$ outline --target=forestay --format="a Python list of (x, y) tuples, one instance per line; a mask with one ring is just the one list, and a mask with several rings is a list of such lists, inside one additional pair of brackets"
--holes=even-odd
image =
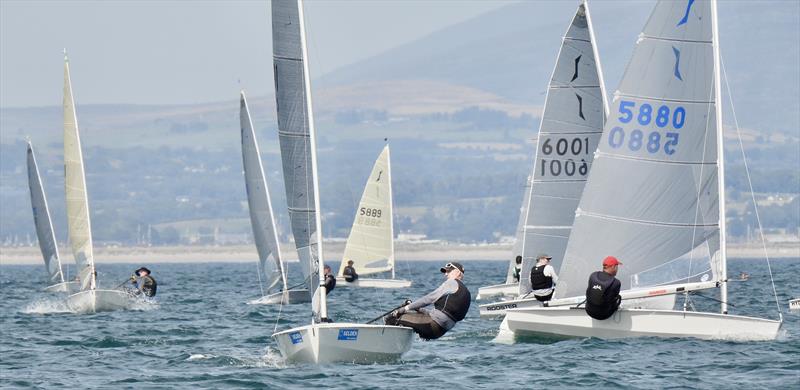
[(64, 79), (63, 102), (64, 121), (63, 125), (64, 135), (65, 194), (69, 237), (80, 283), (80, 290), (94, 289), (96, 285), (94, 270), (93, 250), (87, 192), (79, 132), (71, 85), (68, 61), (65, 57), (64, 70)]
[(319, 269), (322, 253), (320, 223), (318, 212), (319, 197), (316, 185), (316, 153), (308, 71), (306, 66), (305, 37), (301, 22), (299, 4), (295, 1), (274, 1), (272, 5), (273, 55), (278, 130), (287, 202), (293, 235), (300, 260), (301, 269), (311, 296), (314, 316), (319, 317), (324, 310), (316, 291), (320, 283)]
[(600, 142), (593, 167), (576, 215), (555, 295), (559, 298), (584, 294), (588, 274), (599, 269), (602, 258), (611, 254), (624, 262), (617, 275), (625, 289), (692, 279), (708, 280), (712, 278), (710, 259), (719, 259), (719, 211), (717, 167), (717, 138), (714, 75), (714, 49), (712, 45), (712, 15), (709, 1), (662, 1), (657, 4), (638, 41), (611, 106), (612, 112)]
[(63, 283), (64, 279), (54, 231), (42, 183), (32, 145), (28, 141), (27, 150), (27, 165), (28, 181), (35, 227), (39, 245), (48, 275), (48, 281), (52, 283)]
[(520, 280), (520, 294), (530, 290), (529, 274), (538, 253), (545, 253), (553, 257), (552, 264), (557, 270), (561, 263), (572, 227), (574, 216), (593, 162), (593, 155), (597, 147), (606, 117), (604, 88), (602, 84), (602, 74), (594, 45), (590, 18), (585, 4), (581, 3), (565, 35), (549, 85), (538, 138), (538, 145), (532, 173), (533, 178), (527, 211), (522, 249), (523, 263)]
[(376, 161), (365, 186), (346, 245), (338, 275), (343, 277), (343, 272), (348, 260), (352, 260), (357, 273), (361, 275), (373, 274), (393, 270), (395, 261), (394, 256), (392, 198), (389, 145), (386, 145)]
[(242, 150), (243, 163), (247, 196), (253, 235), (259, 256), (259, 268), (265, 278), (265, 287), (264, 294), (266, 295), (282, 288), (286, 289), (285, 273), (283, 268), (271, 202), (262, 165), (261, 158), (244, 91), (242, 91), (240, 98), (240, 115)]

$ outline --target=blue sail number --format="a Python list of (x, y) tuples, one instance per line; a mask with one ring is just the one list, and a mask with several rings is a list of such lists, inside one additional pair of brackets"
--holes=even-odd
[[(625, 146), (631, 151), (645, 150), (651, 154), (656, 154), (662, 150), (667, 156), (675, 153), (679, 138), (679, 132), (669, 132), (662, 134), (658, 130), (647, 133), (638, 128), (633, 129), (626, 134), (626, 130), (620, 126), (615, 126), (609, 131), (608, 138), (609, 146), (616, 149)], [(660, 105), (656, 110), (650, 103), (643, 103), (636, 107), (636, 102), (621, 100), (618, 109), (620, 115), (617, 120), (624, 124), (630, 123), (636, 118), (636, 125), (647, 126), (653, 124), (658, 128), (664, 128), (671, 124), (673, 129), (678, 130), (684, 126), (686, 118), (686, 110), (681, 105), (672, 110), (666, 105)]]

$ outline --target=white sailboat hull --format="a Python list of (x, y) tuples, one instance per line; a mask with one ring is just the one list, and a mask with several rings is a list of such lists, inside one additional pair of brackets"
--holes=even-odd
[(124, 310), (129, 308), (135, 303), (137, 298), (127, 292), (120, 290), (102, 290), (96, 289), (83, 291), (70, 295), (67, 299), (67, 305), (73, 312), (80, 313), (93, 313), (107, 311)]
[(510, 283), (506, 284), (492, 285), (479, 288), (476, 300), (479, 300), (496, 297), (505, 297), (514, 298), (519, 295), (519, 283)]
[(344, 278), (337, 278), (337, 282), (336, 287), (355, 287), (378, 288), (405, 288), (411, 286), (412, 282), (408, 280), (398, 279), (380, 279), (360, 278), (353, 282), (346, 282)]
[(76, 281), (72, 281), (68, 282), (64, 282), (48, 286), (45, 289), (46, 292), (61, 292), (74, 293), (80, 291), (80, 283)]
[(293, 290), (283, 291), (267, 295), (251, 301), (247, 304), (258, 305), (283, 304), (298, 304), (311, 302), (309, 291), (306, 289)]
[(641, 337), (691, 337), (699, 339), (749, 341), (772, 340), (776, 338), (782, 323), (778, 321), (749, 317), (715, 313), (665, 310), (635, 309), (620, 309), (611, 318), (604, 320), (596, 320), (588, 316), (583, 308), (559, 307), (555, 308), (538, 308), (509, 310), (504, 321), (504, 327), (515, 336), (533, 335), (553, 337), (594, 337), (606, 339)]
[(411, 328), (397, 326), (342, 323), (323, 323), (299, 327), (272, 334), (285, 361), (299, 363), (324, 363), (343, 362), (366, 363), (383, 362), (396, 360), (409, 350), (412, 344), (414, 333)]

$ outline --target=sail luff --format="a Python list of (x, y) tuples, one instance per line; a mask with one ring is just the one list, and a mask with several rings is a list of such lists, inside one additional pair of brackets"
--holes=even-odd
[(533, 172), (527, 176), (523, 194), (523, 200), (520, 209), (520, 213), (517, 226), (516, 228), (515, 241), (512, 247), (512, 250), (507, 271), (506, 284), (510, 284), (514, 283), (514, 273), (516, 262), (516, 256), (522, 256), (522, 248), (524, 248), (525, 232), (525, 224), (527, 217), (531, 192), (532, 178)]
[(602, 62), (600, 59), (597, 42), (594, 31), (591, 17), (588, 5), (588, 0), (581, 0), (584, 7), (588, 28), (591, 44), (592, 42), (592, 49), (595, 60), (598, 79), (603, 101), (604, 113), (603, 122), (605, 123), (606, 119), (610, 114), (610, 107), (608, 103), (607, 96), (602, 68)]
[[(249, 211), (253, 234), (259, 256), (260, 267), (258, 272), (263, 272), (266, 278), (266, 286), (265, 295), (270, 293), (282, 281), (283, 291), (287, 289), (286, 275), (280, 253), (279, 244), (271, 200), (261, 160), (261, 156), (251, 118), (249, 108), (244, 91), (240, 92), (240, 118), (243, 164)], [(272, 255), (272, 261), (268, 258)]]
[(388, 204), (389, 214), (389, 239), (390, 251), (389, 264), (391, 268), (391, 275), (392, 279), (395, 279), (396, 264), (395, 263), (394, 236), (393, 224), (394, 220), (393, 215), (393, 200), (391, 160), (388, 143), (385, 148), (387, 153), (386, 155), (387, 167), (387, 178), (389, 190), (388, 195), (389, 200)]
[(65, 192), (68, 227), (70, 241), (82, 290), (96, 289), (96, 276), (94, 264), (92, 237), (85, 177), (77, 117), (74, 105), (68, 60), (65, 55), (64, 70), (64, 86), (63, 97), (64, 119), (64, 153), (65, 175)]
[(38, 241), (50, 282), (63, 283), (64, 279), (60, 257), (58, 252), (57, 243), (41, 178), (32, 145), (29, 141), (27, 147), (27, 167), (32, 209), (37, 236)]
[(719, 42), (717, 0), (711, 0), (711, 18), (712, 42), (714, 61), (714, 93), (716, 117), (717, 168), (717, 183), (719, 215), (719, 232), (720, 274), (721, 288), (720, 292), (721, 308), (721, 313), (727, 314), (728, 310), (727, 268), (726, 243), (726, 223), (724, 149), (724, 141), (722, 121), (722, 111)]

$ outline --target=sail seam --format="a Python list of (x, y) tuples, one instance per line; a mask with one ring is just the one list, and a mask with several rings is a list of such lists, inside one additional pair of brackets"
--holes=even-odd
[[(543, 180), (538, 180), (534, 179), (533, 183), (579, 183), (588, 181), (586, 179), (580, 180), (549, 180), (551, 181)], [(533, 195), (536, 196), (540, 196), (538, 195)], [(572, 198), (567, 198), (570, 199), (574, 199)], [(556, 160), (554, 161), (558, 161), (560, 160)]]
[(589, 40), (577, 38), (569, 37), (564, 36), (566, 37), (563, 37), (563, 41), (573, 41), (590, 43), (592, 42)]
[(602, 131), (592, 131), (568, 132), (570, 133), (551, 131), (540, 131), (538, 136), (545, 135), (562, 135), (566, 134), (575, 135), (585, 135), (598, 134), (602, 134)]
[(280, 131), (277, 133), (281, 136), (293, 137), (302, 138), (310, 138), (310, 136), (308, 134), (304, 133), (294, 133), (282, 131)]
[(297, 58), (281, 56), (274, 55), (273, 58), (274, 59), (278, 59), (291, 61), (302, 62), (302, 58)]
[(711, 41), (701, 40), (693, 40), (683, 39), (671, 38), (651, 36), (642, 34), (640, 38), (656, 40), (658, 41), (675, 42), (691, 43), (702, 44), (707, 44), (711, 45), (712, 43)]
[(597, 157), (603, 156), (613, 158), (624, 160), (641, 161), (649, 162), (654, 163), (659, 163), (677, 165), (715, 165), (718, 163), (716, 161), (710, 162), (701, 162), (679, 161), (660, 160), (648, 158), (639, 157), (608, 153), (597, 151)]
[(719, 223), (705, 224), (690, 224), (682, 223), (662, 222), (650, 221), (628, 218), (614, 216), (583, 211), (578, 211), (576, 214), (603, 219), (621, 222), (628, 222), (647, 225), (658, 226), (685, 227), (717, 227)]
[(702, 104), (714, 104), (714, 101), (689, 100), (684, 100), (664, 98), (659, 97), (643, 96), (623, 93), (618, 91), (614, 94), (618, 96), (633, 98), (638, 99), (643, 99), (659, 101), (668, 102), (679, 103)]

